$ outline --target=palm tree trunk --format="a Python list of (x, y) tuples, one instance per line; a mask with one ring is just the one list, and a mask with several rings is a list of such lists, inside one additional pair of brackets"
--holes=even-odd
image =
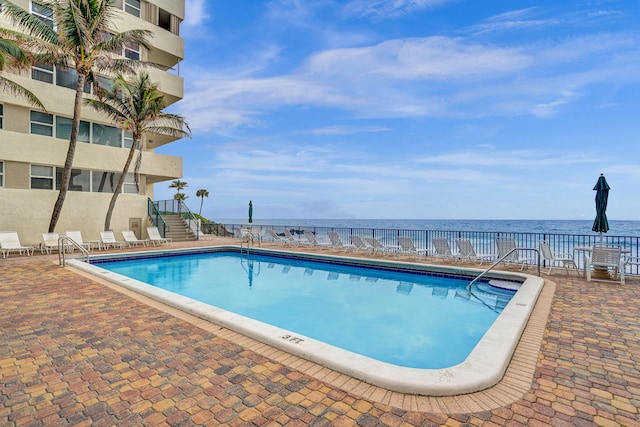
[(204, 196), (201, 196), (201, 204), (199, 212), (199, 216), (201, 216), (202, 207), (203, 207)]
[(129, 155), (126, 162), (112, 197), (106, 214), (105, 221), (104, 230), (107, 231), (110, 229), (110, 223), (117, 199), (122, 190), (123, 185), (131, 163), (134, 157), (138, 144), (138, 139), (134, 135), (133, 143), (130, 150)]
[(61, 179), (59, 193), (52, 212), (49, 228), (49, 232), (54, 232), (61, 213), (62, 208), (68, 191), (77, 141), (83, 97), (83, 92), (86, 79), (86, 74), (82, 73), (78, 73), (78, 79), (75, 98), (73, 119), (68, 150)]

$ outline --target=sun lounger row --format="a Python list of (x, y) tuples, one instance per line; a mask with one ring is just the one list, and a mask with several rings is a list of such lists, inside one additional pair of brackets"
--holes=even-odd
[[(121, 232), (123, 240), (117, 240), (112, 231), (106, 231), (100, 232), (100, 240), (84, 240), (80, 231), (66, 231), (65, 235), (61, 236), (57, 233), (42, 233), (43, 242), (40, 245), (40, 251), (44, 254), (49, 254), (62, 248), (63, 251), (71, 253), (75, 247), (81, 247), (88, 251), (95, 249), (123, 248), (128, 247), (158, 245), (164, 243), (171, 243), (171, 239), (162, 237), (156, 227), (147, 227), (148, 239), (137, 239), (134, 232), (130, 230), (126, 230)], [(0, 232), (0, 252), (3, 258), (8, 257), (10, 253), (14, 252), (20, 255), (25, 255), (29, 256), (33, 255), (35, 247), (31, 245), (24, 245), (21, 243), (17, 232)], [(66, 237), (66, 239), (61, 239), (61, 237)]]
[(397, 237), (397, 245), (387, 244), (374, 237), (353, 235), (349, 236), (349, 241), (344, 242), (336, 231), (327, 232), (328, 242), (319, 242), (316, 235), (308, 231), (302, 232), (303, 237), (293, 235), (289, 230), (285, 229), (280, 234), (270, 228), (264, 232), (267, 240), (285, 245), (307, 245), (337, 249), (360, 251), (385, 255), (406, 255), (419, 257), (428, 255), (443, 260), (467, 261), (479, 264), (504, 258), (502, 262), (510, 264), (518, 264), (522, 269), (534, 261), (534, 257), (522, 257), (521, 248), (517, 248), (515, 240), (507, 238), (496, 238), (496, 253), (483, 253), (476, 250), (471, 240), (467, 238), (459, 238), (455, 240), (455, 252), (447, 238), (432, 238), (432, 248), (418, 248), (410, 237), (402, 236)]

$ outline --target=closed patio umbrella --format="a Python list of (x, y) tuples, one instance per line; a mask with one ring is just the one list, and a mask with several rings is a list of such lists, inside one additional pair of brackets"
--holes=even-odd
[(252, 223), (253, 211), (252, 201), (249, 202), (248, 218), (248, 222), (251, 223)]
[(592, 231), (600, 233), (600, 245), (602, 245), (602, 233), (606, 233), (609, 229), (609, 226), (606, 214), (606, 210), (608, 201), (608, 193), (610, 188), (603, 174), (601, 174), (593, 190), (596, 191), (595, 201), (596, 205), (596, 217), (592, 229)]

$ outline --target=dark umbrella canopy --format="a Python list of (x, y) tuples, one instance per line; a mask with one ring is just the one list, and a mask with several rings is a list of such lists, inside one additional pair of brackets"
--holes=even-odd
[(601, 174), (593, 190), (596, 191), (595, 201), (596, 205), (596, 217), (592, 229), (592, 231), (601, 233), (609, 231), (609, 226), (606, 214), (606, 210), (608, 201), (608, 193), (610, 188), (603, 174)]
[(252, 223), (253, 218), (253, 210), (252, 201), (249, 202), (248, 218), (248, 222), (251, 223)]

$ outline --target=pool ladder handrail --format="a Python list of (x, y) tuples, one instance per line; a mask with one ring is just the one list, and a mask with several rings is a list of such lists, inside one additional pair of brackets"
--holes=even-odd
[(517, 251), (532, 251), (536, 252), (537, 256), (537, 274), (539, 278), (541, 274), (540, 257), (539, 250), (532, 248), (514, 248), (508, 252), (486, 269), (473, 279), (467, 286), (467, 290), (470, 290), (473, 284), (495, 267), (507, 258), (513, 253)]
[(89, 262), (89, 251), (81, 245), (72, 239), (66, 236), (60, 236), (58, 242), (59, 264), (64, 267), (66, 265), (65, 260), (65, 248), (64, 242), (67, 241), (73, 246), (79, 249), (82, 253), (83, 257), (82, 257), (85, 262)]

